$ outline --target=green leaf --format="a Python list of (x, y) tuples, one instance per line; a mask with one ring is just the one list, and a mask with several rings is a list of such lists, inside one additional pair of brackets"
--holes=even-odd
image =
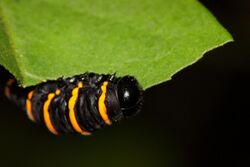
[(94, 1), (88, 0), (0, 0), (0, 63), (10, 70), (24, 86), (29, 86), (50, 79), (55, 79), (61, 76), (71, 76), (89, 71), (100, 73), (115, 73), (119, 76), (128, 74), (136, 76), (145, 89), (146, 88), (170, 79), (172, 75), (201, 58), (204, 53), (227, 42), (232, 41), (232, 37), (200, 3), (195, 0), (106, 0), (96, 0)]

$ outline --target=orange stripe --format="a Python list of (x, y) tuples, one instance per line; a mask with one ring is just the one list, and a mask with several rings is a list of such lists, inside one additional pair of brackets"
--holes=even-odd
[(55, 96), (60, 94), (60, 90), (58, 90), (54, 93), (52, 93), (48, 94), (48, 96), (47, 100), (44, 104), (43, 109), (43, 113), (45, 124), (49, 130), (51, 132), (56, 135), (58, 135), (58, 133), (54, 126), (53, 125), (51, 121), (49, 110), (49, 109), (51, 102)]
[(31, 121), (35, 122), (35, 120), (32, 110), (32, 102), (31, 102), (33, 95), (33, 91), (32, 91), (30, 92), (29, 92), (26, 102), (26, 109), (28, 117)]
[(90, 135), (91, 133), (87, 131), (82, 129), (79, 125), (76, 118), (75, 112), (74, 108), (75, 110), (76, 101), (77, 103), (79, 89), (83, 87), (83, 83), (81, 82), (80, 82), (77, 87), (72, 90), (72, 95), (70, 99), (69, 100), (68, 106), (69, 110), (69, 115), (70, 121), (72, 125), (75, 130), (76, 131), (81, 134), (84, 135)]
[(4, 92), (6, 97), (10, 98), (10, 93), (11, 95), (10, 91), (10, 88), (9, 87), (16, 81), (14, 79), (10, 79), (6, 82), (8, 83), (6, 84)]
[(107, 113), (107, 109), (105, 104), (106, 94), (107, 87), (108, 83), (106, 80), (101, 87), (102, 93), (100, 97), (99, 96), (98, 104), (99, 112), (102, 118), (106, 124), (110, 125), (112, 124)]

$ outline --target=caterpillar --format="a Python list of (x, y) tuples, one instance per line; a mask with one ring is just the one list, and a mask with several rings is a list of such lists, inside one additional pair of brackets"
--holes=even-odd
[(1, 67), (0, 72), (1, 77), (0, 82), (1, 91), (9, 99), (19, 106), (22, 110), (26, 112), (29, 119), (36, 123), (44, 124), (50, 132), (56, 135), (61, 134), (78, 133), (84, 135), (88, 135), (107, 126), (137, 114), (141, 110), (143, 101), (143, 90), (134, 76), (130, 76), (116, 77), (115, 74), (106, 74), (86, 73), (67, 78), (62, 77), (55, 80), (50, 80), (36, 85), (25, 88), (19, 87), (16, 79), (6, 70)]

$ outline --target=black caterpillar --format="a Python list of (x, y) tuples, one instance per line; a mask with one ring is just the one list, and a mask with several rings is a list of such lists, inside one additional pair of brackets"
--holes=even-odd
[(114, 75), (104, 74), (86, 73), (68, 78), (60, 78), (54, 81), (49, 81), (30, 87), (25, 88), (19, 87), (17, 82), (12, 75), (1, 67), (0, 72), (1, 79), (0, 82), (1, 91), (12, 101), (22, 108), (22, 110), (26, 111), (29, 118), (33, 121), (39, 123), (44, 123), (52, 134), (58, 134), (79, 133), (85, 135), (90, 135), (91, 133), (115, 122), (119, 122), (123, 119), (132, 116), (139, 112), (142, 106), (143, 98), (143, 91), (136, 79), (132, 76), (117, 77)]

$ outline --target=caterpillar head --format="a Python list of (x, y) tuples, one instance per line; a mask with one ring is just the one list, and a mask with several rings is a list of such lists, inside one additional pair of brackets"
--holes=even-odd
[(142, 106), (143, 100), (143, 91), (138, 82), (134, 77), (130, 76), (125, 76), (118, 80), (117, 87), (117, 93), (121, 109), (122, 113), (123, 113), (124, 117), (128, 117), (137, 114), (140, 110)]

